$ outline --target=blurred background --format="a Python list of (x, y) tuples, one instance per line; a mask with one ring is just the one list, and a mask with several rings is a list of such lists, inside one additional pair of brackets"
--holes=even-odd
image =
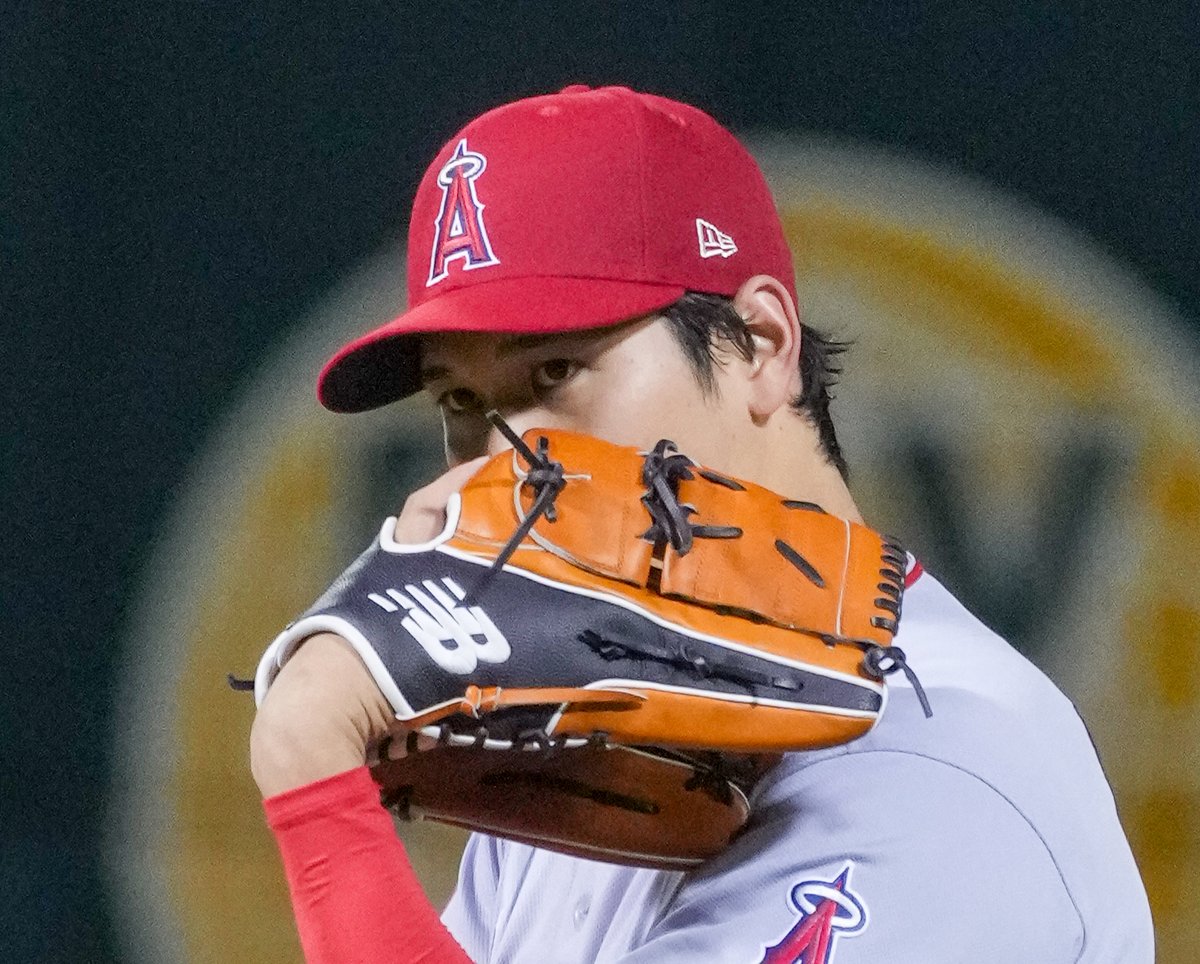
[[(5, 633), (0, 868), (0, 958), (15, 961), (300, 961), (278, 865), (246, 767), (251, 698), (225, 688), (225, 672), (249, 675), (263, 646), (343, 565), (412, 487), (438, 474), (439, 433), (420, 402), (353, 419), (320, 412), (312, 394), (316, 368), (345, 337), (382, 320), (403, 305), (403, 240), (414, 187), (435, 150), (472, 116), (503, 101), (576, 83), (624, 83), (698, 104), (740, 134), (764, 163), (796, 253), (802, 303), (812, 323), (855, 341), (834, 413), (869, 520), (900, 535), (933, 572), (1060, 682), (1091, 726), (1152, 899), (1162, 962), (1200, 957), (1200, 632), (1200, 218), (1200, 8), (1190, 2), (1026, 3), (622, 3), (111, 3), (91, 5), (9, 4), (0, 9), (0, 322), (4, 531), (0, 607)], [(456, 835), (403, 828), (431, 895), (443, 897), (453, 882)]]

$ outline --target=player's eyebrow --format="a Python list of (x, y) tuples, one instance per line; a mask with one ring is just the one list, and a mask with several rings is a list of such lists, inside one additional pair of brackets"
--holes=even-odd
[[(515, 334), (501, 340), (496, 346), (496, 358), (507, 357), (522, 351), (532, 350), (551, 342), (562, 343), (566, 349), (601, 340), (611, 335), (618, 329), (624, 326), (619, 324), (575, 331), (561, 332)], [(422, 367), (420, 374), (422, 384), (450, 377), (453, 373), (451, 368), (444, 365), (433, 364)]]

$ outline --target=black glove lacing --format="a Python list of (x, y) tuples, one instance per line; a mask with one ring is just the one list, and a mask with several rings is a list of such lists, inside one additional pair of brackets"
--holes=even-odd
[(888, 646), (872, 645), (865, 650), (863, 661), (864, 669), (881, 682), (887, 676), (899, 670), (903, 672), (912, 685), (921, 705), (926, 718), (932, 718), (932, 710), (924, 690), (916, 674), (908, 664), (903, 650), (895, 645)]
[[(642, 539), (656, 543), (667, 543), (682, 556), (692, 549), (693, 538), (738, 538), (744, 533), (736, 526), (695, 525), (687, 518), (698, 510), (690, 504), (678, 502), (678, 486), (680, 481), (693, 479), (693, 462), (679, 452), (672, 441), (663, 438), (644, 457), (642, 480), (647, 490), (641, 500), (652, 518), (652, 525), (641, 535)], [(724, 483), (724, 478), (705, 470), (705, 478)]]
[(563, 464), (548, 457), (549, 441), (544, 435), (538, 438), (536, 451), (530, 448), (497, 411), (491, 410), (485, 417), (497, 427), (527, 464), (529, 468), (522, 484), (534, 488), (535, 497), (529, 512), (509, 538), (483, 577), (470, 589), (464, 602), (471, 604), (475, 602), (494, 574), (502, 568), (543, 514), (551, 523), (557, 520), (554, 501), (566, 483)]
[(684, 784), (684, 789), (690, 791), (698, 790), (726, 805), (732, 805), (734, 797), (732, 786), (737, 786), (743, 790), (754, 785), (758, 776), (755, 765), (746, 758), (728, 755), (712, 751), (687, 752), (670, 750), (657, 746), (653, 750), (657, 755), (687, 763), (694, 771)]

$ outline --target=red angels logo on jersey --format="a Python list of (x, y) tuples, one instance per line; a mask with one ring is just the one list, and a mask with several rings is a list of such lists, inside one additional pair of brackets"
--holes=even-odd
[(438, 173), (436, 180), (442, 191), (442, 202), (436, 219), (428, 287), (448, 277), (450, 261), (461, 258), (463, 270), (471, 270), (499, 264), (499, 260), (493, 252), (483, 219), (484, 206), (477, 196), (475, 182), (486, 169), (487, 161), (484, 155), (469, 149), (465, 138), (460, 140), (453, 154)]
[(801, 916), (777, 943), (765, 949), (761, 964), (831, 964), (838, 937), (859, 935), (867, 925), (867, 908), (860, 898), (849, 889), (849, 878), (852, 864), (848, 864), (834, 881), (810, 880), (796, 884), (791, 890), (789, 902)]

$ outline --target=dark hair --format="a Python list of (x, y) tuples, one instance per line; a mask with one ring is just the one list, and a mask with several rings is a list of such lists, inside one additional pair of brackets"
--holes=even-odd
[[(717, 390), (713, 367), (721, 362), (717, 351), (727, 346), (748, 362), (753, 356), (754, 350), (750, 330), (727, 297), (688, 291), (682, 298), (659, 312), (667, 321), (703, 390), (708, 394)], [(848, 478), (848, 468), (837, 439), (829, 409), (834, 385), (842, 370), (832, 362), (850, 346), (847, 342), (835, 341), (802, 322), (800, 363), (801, 393), (790, 401), (790, 407), (816, 427), (823, 453), (844, 479)]]

